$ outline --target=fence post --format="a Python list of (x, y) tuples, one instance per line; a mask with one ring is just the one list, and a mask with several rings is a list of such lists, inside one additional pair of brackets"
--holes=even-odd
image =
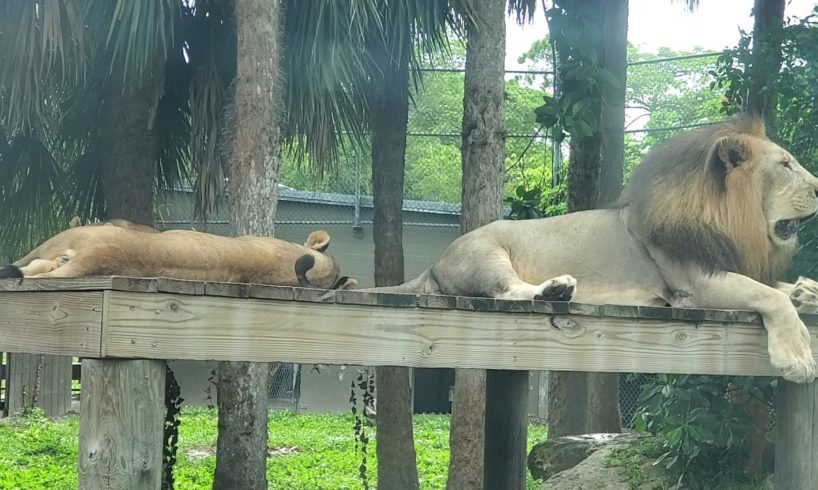
[(818, 383), (796, 384), (779, 379), (776, 395), (775, 474), (775, 487), (783, 489), (818, 489), (818, 410)]
[[(7, 387), (7, 412), (11, 414), (32, 407), (35, 399), (47, 417), (54, 417), (64, 415), (71, 409), (71, 380), (72, 358), (68, 356), (60, 356), (14, 353), (10, 353), (6, 355), (8, 360)], [(37, 387), (39, 392), (35, 395), (34, 391)], [(36, 380), (38, 371), (40, 380)], [(42, 365), (39, 364), (42, 357)]]
[(79, 456), (78, 469), (79, 489), (116, 489), (159, 490), (162, 478), (162, 446), (164, 414), (165, 361), (134, 360), (84, 359), (82, 363), (82, 386), (80, 412)]

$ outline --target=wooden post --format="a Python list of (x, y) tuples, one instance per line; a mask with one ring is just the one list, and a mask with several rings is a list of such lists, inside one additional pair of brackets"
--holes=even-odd
[[(32, 406), (36, 398), (38, 406), (42, 408), (45, 415), (49, 417), (54, 417), (63, 415), (71, 409), (71, 373), (72, 357), (47, 355), (43, 356), (39, 383), (36, 379), (41, 355), (31, 354), (8, 353), (7, 396), (7, 410), (9, 414), (19, 412)], [(39, 386), (39, 392), (35, 397), (34, 390)]]
[(80, 489), (121, 489), (158, 490), (161, 484), (162, 470), (162, 445), (164, 414), (165, 361), (148, 360), (104, 360), (84, 359), (82, 363), (82, 393), (80, 415), (79, 455), (78, 472)]
[(818, 386), (815, 382), (808, 384), (795, 384), (779, 379), (776, 395), (775, 474), (775, 487), (783, 489), (818, 489), (818, 411)]
[(527, 434), (528, 416), (529, 371), (492, 370), (487, 373), (486, 396), (484, 467), (484, 489), (525, 489), (526, 485)]

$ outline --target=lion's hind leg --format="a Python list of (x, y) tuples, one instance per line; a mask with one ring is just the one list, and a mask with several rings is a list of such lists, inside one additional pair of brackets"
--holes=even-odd
[(433, 268), (432, 272), (442, 291), (449, 294), (482, 296), (508, 300), (528, 300), (539, 299), (551, 301), (568, 301), (576, 291), (577, 283), (576, 279), (569, 275), (556, 276), (538, 284), (532, 284), (521, 279), (515, 270), (507, 250), (489, 243), (470, 243), (468, 248), (461, 251), (464, 257), (483, 257), (483, 260), (459, 260), (441, 261)]
[(520, 300), (533, 300), (531, 299), (550, 301), (566, 301), (570, 300), (576, 290), (577, 282), (575, 278), (569, 275), (563, 275), (549, 279), (538, 285), (530, 284), (522, 281), (518, 279), (509, 284), (507, 291), (495, 296), (497, 299)]

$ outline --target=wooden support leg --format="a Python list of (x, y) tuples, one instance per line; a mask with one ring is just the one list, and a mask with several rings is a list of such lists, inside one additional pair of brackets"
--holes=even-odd
[(486, 406), (484, 468), (484, 485), (486, 489), (524, 490), (526, 485), (526, 474), (529, 371), (488, 370), (486, 378)]
[(45, 415), (49, 417), (55, 417), (65, 415), (71, 408), (71, 372), (72, 358), (68, 356), (62, 356), (8, 353), (7, 401), (9, 413), (16, 413), (31, 407), (36, 399), (37, 406), (41, 407)]
[(775, 478), (775, 487), (783, 489), (818, 489), (818, 383), (796, 384), (779, 379), (776, 397)]
[(162, 470), (162, 445), (164, 414), (165, 362), (150, 360), (105, 360), (87, 359), (82, 361), (82, 391), (80, 413), (79, 458), (78, 469), (79, 489), (123, 489), (158, 490), (161, 484)]

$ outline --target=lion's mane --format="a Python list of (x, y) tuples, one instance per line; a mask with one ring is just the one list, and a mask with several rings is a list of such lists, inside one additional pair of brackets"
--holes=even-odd
[[(792, 255), (792, 249), (777, 246), (769, 239), (763, 204), (763, 186), (758, 147), (766, 138), (763, 121), (749, 116), (740, 116), (717, 124), (690, 131), (652, 149), (635, 170), (619, 202), (619, 206), (628, 206), (634, 214), (633, 224), (641, 236), (673, 260), (701, 266), (709, 273), (728, 271), (740, 273), (771, 285), (785, 269)], [(721, 156), (738, 163), (729, 173)]]

